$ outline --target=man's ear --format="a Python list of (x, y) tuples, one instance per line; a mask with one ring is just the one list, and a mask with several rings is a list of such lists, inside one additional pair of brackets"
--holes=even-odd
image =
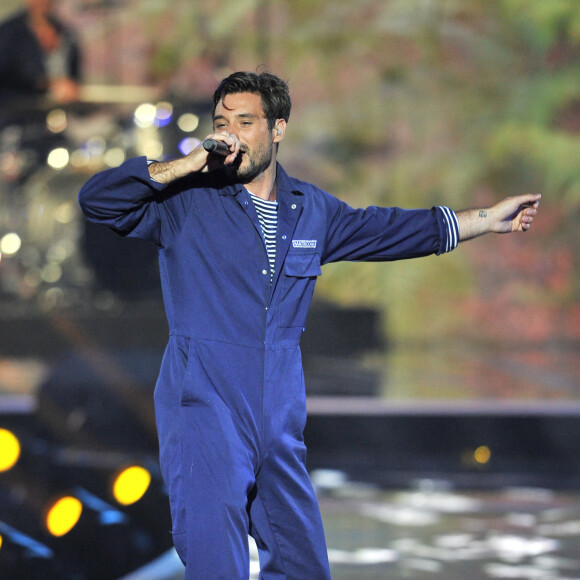
[(287, 125), (286, 121), (283, 119), (278, 119), (275, 124), (273, 128), (273, 143), (277, 143), (283, 140), (286, 131)]

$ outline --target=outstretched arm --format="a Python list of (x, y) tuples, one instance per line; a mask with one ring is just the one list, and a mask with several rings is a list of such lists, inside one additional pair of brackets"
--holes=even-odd
[(518, 196), (506, 198), (488, 209), (478, 209), (466, 210), (457, 212), (459, 227), (459, 241), (465, 241), (487, 233), (508, 233), (518, 231), (524, 232), (529, 229), (537, 213), (541, 194), (526, 194)]

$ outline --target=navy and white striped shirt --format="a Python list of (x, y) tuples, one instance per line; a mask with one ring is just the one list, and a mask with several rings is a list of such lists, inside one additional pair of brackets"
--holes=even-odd
[(444, 223), (447, 228), (447, 242), (445, 248), (442, 248), (442, 253), (451, 251), (455, 249), (459, 242), (459, 236), (460, 236), (458, 219), (456, 213), (446, 206), (438, 206), (442, 212), (444, 217)]
[(250, 192), (249, 192), (257, 212), (264, 239), (270, 267), (270, 275), (272, 280), (275, 271), (276, 251), (276, 237), (278, 213), (277, 214), (278, 204), (276, 201), (272, 201), (264, 200)]

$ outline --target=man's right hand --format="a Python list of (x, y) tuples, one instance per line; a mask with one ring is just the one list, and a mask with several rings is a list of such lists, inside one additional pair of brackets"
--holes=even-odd
[(240, 143), (236, 136), (228, 133), (217, 133), (206, 136), (208, 138), (224, 142), (229, 146), (230, 154), (225, 156), (215, 153), (208, 153), (200, 143), (197, 147), (186, 156), (166, 162), (151, 163), (149, 166), (149, 172), (152, 179), (159, 183), (167, 184), (192, 173), (196, 173), (200, 172), (205, 173), (220, 169), (225, 165), (233, 164), (240, 151)]

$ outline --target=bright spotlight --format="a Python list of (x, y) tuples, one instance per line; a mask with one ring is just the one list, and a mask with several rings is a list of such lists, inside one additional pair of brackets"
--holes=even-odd
[(150, 103), (143, 103), (136, 108), (134, 115), (134, 121), (137, 126), (141, 128), (149, 127), (154, 125), (155, 120), (157, 112), (156, 106)]
[(47, 161), (48, 165), (54, 169), (61, 169), (65, 168), (68, 164), (70, 159), (68, 150), (65, 148), (56, 148), (51, 151), (47, 157)]
[(81, 516), (83, 507), (81, 502), (77, 498), (70, 496), (65, 496), (56, 501), (49, 509), (45, 521), (47, 529), (53, 536), (60, 537), (68, 533), (78, 522)]
[(146, 492), (151, 482), (151, 475), (147, 470), (139, 466), (132, 466), (125, 469), (117, 475), (113, 483), (113, 494), (117, 502), (123, 505), (130, 505), (135, 503), (141, 499)]
[(483, 445), (475, 449), (473, 457), (476, 463), (482, 465), (486, 464), (490, 461), (491, 457), (491, 449), (487, 446)]
[(0, 472), (8, 471), (16, 464), (20, 456), (21, 448), (19, 441), (13, 433), (5, 429), (0, 429)]
[(22, 243), (20, 236), (16, 233), (12, 232), (4, 235), (0, 240), (0, 251), (2, 254), (11, 255), (16, 254), (20, 250)]
[(64, 131), (67, 127), (67, 117), (66, 112), (62, 109), (54, 109), (48, 113), (46, 120), (47, 126), (50, 131), (54, 133), (60, 133)]
[(184, 132), (192, 132), (198, 127), (199, 123), (199, 117), (192, 113), (185, 113), (180, 116), (177, 122), (178, 127)]
[(119, 147), (115, 147), (107, 150), (104, 156), (104, 161), (107, 166), (112, 168), (120, 166), (125, 160), (126, 156), (125, 151)]

